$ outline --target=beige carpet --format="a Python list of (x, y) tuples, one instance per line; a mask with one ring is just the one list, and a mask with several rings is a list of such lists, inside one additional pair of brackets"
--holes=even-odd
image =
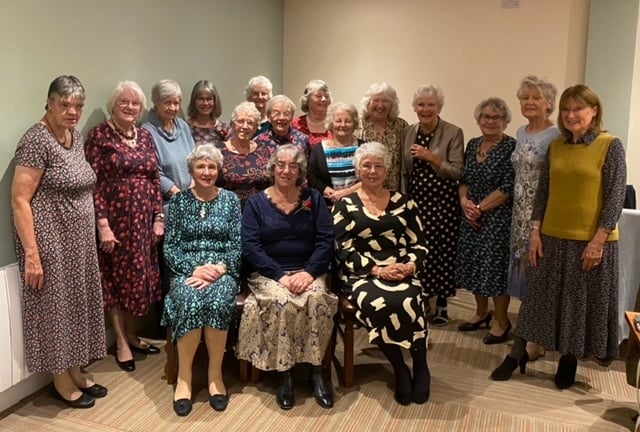
[[(623, 361), (616, 361), (607, 369), (589, 361), (579, 363), (577, 385), (570, 390), (558, 391), (553, 384), (557, 355), (552, 353), (529, 365), (526, 375), (515, 374), (509, 382), (492, 382), (487, 378), (491, 370), (499, 364), (509, 350), (509, 345), (485, 346), (481, 340), (484, 332), (462, 333), (456, 331), (456, 325), (473, 314), (473, 298), (462, 290), (450, 305), (451, 323), (446, 328), (431, 328), (429, 359), (432, 375), (432, 395), (428, 404), (403, 407), (393, 401), (391, 372), (378, 350), (368, 345), (365, 333), (359, 330), (356, 347), (356, 386), (347, 390), (339, 386), (335, 369), (332, 376), (336, 391), (336, 406), (330, 410), (321, 409), (314, 401), (303, 369), (298, 370), (297, 403), (291, 411), (285, 412), (277, 407), (274, 397), (276, 382), (274, 375), (264, 374), (259, 385), (238, 383), (235, 363), (231, 360), (226, 364), (227, 382), (231, 398), (227, 411), (220, 413), (213, 411), (207, 402), (205, 357), (200, 355), (196, 362), (199, 376), (194, 386), (197, 393), (192, 413), (186, 418), (178, 418), (172, 411), (172, 388), (164, 382), (164, 355), (137, 358), (137, 370), (127, 375), (118, 369), (112, 356), (91, 365), (88, 370), (98, 382), (109, 387), (109, 395), (90, 410), (74, 410), (57, 401), (45, 390), (23, 401), (0, 415), (0, 431), (23, 432), (29, 431), (68, 432), (109, 431), (271, 431), (282, 432), (305, 431), (545, 431), (627, 431), (633, 429), (632, 417), (636, 411), (635, 390), (626, 384)], [(511, 309), (516, 312), (519, 305), (514, 300)]]

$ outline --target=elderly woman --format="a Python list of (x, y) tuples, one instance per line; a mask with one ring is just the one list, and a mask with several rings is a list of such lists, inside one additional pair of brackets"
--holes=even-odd
[(360, 183), (357, 179), (353, 163), (355, 151), (362, 142), (355, 137), (354, 132), (358, 122), (358, 113), (355, 105), (338, 102), (329, 108), (326, 121), (327, 129), (331, 134), (330, 138), (323, 139), (320, 144), (312, 149), (309, 164), (309, 186), (321, 192), (329, 206), (342, 198), (354, 192), (360, 187)]
[(492, 317), (488, 309), (488, 299), (492, 296), (495, 308), (495, 318), (483, 340), (486, 345), (506, 342), (512, 326), (507, 314), (510, 298), (506, 293), (509, 256), (509, 240), (514, 180), (514, 171), (510, 158), (516, 143), (515, 139), (504, 134), (504, 130), (511, 119), (511, 113), (505, 102), (499, 98), (492, 97), (481, 101), (475, 109), (474, 116), (480, 128), (482, 135), (469, 141), (466, 148), (462, 179), (458, 190), (460, 203), (465, 219), (461, 222), (456, 261), (456, 279), (460, 286), (473, 292), (476, 302), (476, 312), (470, 321), (462, 324), (457, 328), (461, 331), (476, 331), (483, 325), (489, 327)]
[(191, 93), (191, 97), (187, 111), (188, 117), (187, 121), (191, 129), (191, 132), (196, 145), (207, 143), (211, 143), (219, 146), (229, 137), (231, 130), (229, 125), (219, 119), (222, 112), (222, 106), (219, 94), (215, 86), (211, 81), (205, 80), (200, 80), (195, 85)]
[(296, 145), (308, 159), (310, 151), (309, 140), (307, 135), (291, 127), (291, 124), (296, 108), (295, 104), (286, 95), (276, 95), (267, 102), (266, 107), (266, 113), (270, 123), (270, 127), (264, 132), (257, 136), (254, 140), (257, 144), (266, 146), (270, 148), (273, 153), (278, 146), (290, 143)]
[(159, 354), (158, 348), (140, 340), (136, 335), (135, 317), (146, 316), (155, 302), (161, 300), (162, 294), (156, 245), (164, 234), (164, 226), (158, 166), (153, 138), (149, 132), (136, 124), (145, 107), (146, 99), (139, 85), (131, 81), (122, 81), (117, 84), (106, 102), (110, 119), (90, 130), (85, 146), (85, 154), (97, 177), (96, 187), (93, 194), (99, 241), (98, 257), (100, 268), (104, 306), (110, 317), (116, 340), (116, 362), (123, 371), (132, 372), (135, 368), (132, 350), (149, 354)]
[(239, 196), (243, 208), (248, 198), (269, 186), (270, 182), (266, 169), (271, 152), (269, 147), (259, 144), (252, 140), (261, 115), (252, 102), (242, 102), (232, 111), (231, 122), (233, 130), (232, 138), (226, 141), (221, 149), (224, 159), (223, 166), (217, 182), (218, 186), (223, 187), (234, 192)]
[(603, 131), (603, 106), (597, 94), (586, 85), (576, 85), (565, 90), (560, 98), (558, 123), (562, 136), (551, 142), (542, 170), (531, 217), (529, 255), (531, 266), (528, 276), (528, 294), (521, 307), (515, 342), (511, 352), (490, 377), (495, 380), (507, 380), (517, 367), (524, 373), (528, 359), (525, 341), (531, 341), (561, 353), (554, 381), (557, 388), (566, 390), (576, 382), (577, 359), (591, 356), (604, 360), (613, 358), (618, 352), (618, 233), (617, 222), (622, 210), (625, 192), (626, 170), (624, 150), (621, 140)]
[[(530, 268), (529, 255), (529, 224), (544, 159), (550, 143), (561, 134), (549, 117), (554, 110), (557, 91), (554, 85), (530, 74), (521, 81), (517, 93), (522, 114), (529, 123), (517, 129), (517, 143), (511, 158), (515, 171), (515, 180), (511, 229), (509, 273), (507, 293), (524, 301), (526, 296), (527, 274)], [(544, 354), (544, 348), (534, 343), (528, 343), (527, 350), (529, 359), (534, 360)]]
[(327, 110), (331, 102), (331, 94), (327, 85), (323, 80), (310, 80), (305, 87), (303, 95), (300, 100), (300, 108), (305, 114), (295, 118), (292, 122), (293, 127), (309, 136), (309, 141), (312, 149), (324, 139), (332, 137), (326, 127), (326, 120)]
[(80, 370), (92, 360), (107, 356), (99, 269), (96, 251), (95, 222), (92, 193), (96, 179), (95, 174), (84, 157), (82, 136), (77, 128), (84, 104), (85, 92), (81, 82), (75, 76), (63, 75), (53, 80), (49, 86), (44, 115), (39, 122), (28, 129), (18, 143), (15, 155), (16, 165), (11, 194), (14, 235), (22, 282), (22, 308), (25, 350), (28, 369), (32, 372), (53, 373), (54, 390), (57, 397), (73, 408), (88, 408), (94, 406), (96, 398), (105, 397), (108, 390), (92, 381)]
[(162, 323), (172, 329), (173, 340), (177, 342), (179, 364), (173, 404), (176, 415), (183, 416), (188, 415), (192, 407), (192, 365), (195, 354), (203, 333), (209, 357), (208, 378), (209, 403), (215, 411), (225, 411), (229, 399), (222, 377), (222, 363), (228, 328), (234, 316), (236, 296), (239, 291), (239, 273), (241, 249), (240, 221), (241, 217), (239, 200), (234, 193), (214, 186), (223, 161), (221, 152), (211, 144), (203, 144), (195, 149), (187, 158), (187, 165), (195, 184), (189, 189), (179, 193), (171, 200), (164, 248), (166, 261), (173, 274), (170, 290), (165, 299)]
[(464, 142), (463, 133), (460, 128), (441, 119), (440, 113), (444, 104), (444, 94), (440, 87), (433, 85), (420, 85), (414, 94), (412, 105), (419, 121), (405, 130), (402, 139), (402, 191), (409, 194), (421, 210), (421, 214), (427, 245), (431, 253), (420, 276), (425, 296), (429, 298), (436, 297), (436, 310), (432, 322), (436, 326), (448, 325), (447, 299), (456, 294), (455, 271), (456, 246), (460, 221), (457, 190), (464, 160)]
[(242, 221), (243, 253), (254, 271), (248, 279), (251, 294), (246, 298), (239, 334), (238, 357), (248, 361), (261, 370), (277, 370), (280, 376), (276, 399), (280, 409), (290, 410), (295, 403), (293, 369), (296, 363), (311, 363), (310, 379), (316, 402), (323, 408), (333, 407), (333, 391), (323, 372), (322, 361), (330, 341), (333, 325), (332, 319), (337, 309), (337, 297), (327, 289), (326, 275), (332, 255), (333, 226), (329, 212), (320, 194), (315, 190), (301, 187), (305, 179), (306, 161), (302, 152), (292, 144), (286, 144), (277, 148), (269, 161), (268, 172), (275, 184), (250, 198), (244, 210)]
[(408, 125), (407, 121), (399, 117), (399, 101), (395, 89), (385, 82), (370, 84), (361, 103), (361, 127), (355, 134), (365, 142), (377, 141), (381, 143), (387, 147), (391, 155), (391, 164), (387, 178), (386, 187), (391, 190), (400, 190), (401, 144), (403, 131)]
[(260, 118), (253, 136), (256, 136), (269, 130), (270, 124), (266, 110), (266, 104), (272, 97), (273, 86), (271, 82), (267, 77), (260, 75), (251, 78), (248, 83), (245, 89), (245, 97), (246, 101), (253, 103), (260, 114)]
[(191, 177), (184, 162), (195, 146), (195, 143), (188, 124), (182, 119), (178, 117), (182, 99), (182, 92), (177, 82), (168, 79), (159, 81), (152, 88), (152, 101), (154, 106), (149, 112), (147, 122), (143, 124), (144, 128), (150, 131), (155, 142), (159, 165), (161, 190), (163, 196), (165, 213), (167, 212), (169, 199), (177, 193), (188, 188), (191, 183)]
[[(335, 203), (333, 213), (336, 236), (335, 247), (341, 289), (356, 308), (356, 318), (369, 332), (369, 341), (377, 345), (392, 365), (395, 377), (395, 400), (404, 406), (412, 402), (420, 404), (427, 402), (430, 395), (430, 374), (427, 363), (427, 325), (422, 302), (422, 289), (415, 273), (421, 269), (427, 254), (419, 213), (415, 202), (402, 193), (390, 191), (383, 187), (391, 162), (391, 157), (387, 148), (382, 143), (373, 142), (363, 144), (356, 152), (354, 162), (362, 187), (356, 192)], [(413, 362), (412, 373), (404, 362), (402, 349), (409, 349)]]

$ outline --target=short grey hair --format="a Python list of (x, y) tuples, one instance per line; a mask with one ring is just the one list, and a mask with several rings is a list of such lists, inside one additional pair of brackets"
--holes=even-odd
[(300, 99), (300, 109), (305, 113), (309, 113), (309, 107), (308, 102), (311, 95), (313, 93), (316, 91), (323, 91), (327, 93), (330, 101), (331, 101), (331, 93), (327, 84), (322, 80), (315, 79), (308, 82), (305, 87), (303, 94)]
[(347, 112), (350, 116), (354, 124), (354, 131), (358, 126), (359, 119), (357, 108), (352, 104), (341, 102), (337, 102), (329, 107), (327, 111), (327, 115), (325, 121), (325, 128), (328, 130), (332, 130), (336, 114), (341, 111)]
[(161, 102), (163, 100), (170, 97), (177, 97), (182, 99), (182, 92), (180, 87), (176, 81), (168, 79), (165, 79), (160, 81), (153, 85), (151, 93), (152, 102), (156, 108)]
[[(47, 94), (47, 99), (50, 100), (56, 95), (62, 98), (77, 98), (85, 101), (85, 91), (84, 87), (78, 78), (72, 75), (62, 75), (57, 77), (50, 83)], [(48, 101), (45, 105), (45, 110), (48, 110)]]
[(199, 80), (194, 86), (191, 95), (187, 111), (188, 118), (192, 119), (196, 118), (198, 114), (196, 104), (196, 99), (204, 94), (210, 94), (214, 100), (214, 107), (211, 116), (213, 120), (217, 120), (222, 115), (222, 103), (218, 92), (213, 82), (206, 80)]
[(276, 95), (271, 98), (266, 104), (265, 109), (267, 116), (269, 116), (271, 112), (274, 105), (280, 103), (284, 103), (288, 105), (291, 112), (293, 116), (296, 110), (296, 106), (290, 98), (285, 95)]
[(398, 118), (399, 114), (399, 99), (396, 91), (392, 86), (385, 82), (375, 83), (370, 85), (360, 103), (361, 107), (361, 114), (362, 120), (367, 120), (369, 117), (369, 105), (373, 97), (380, 94), (384, 95), (387, 99), (391, 101), (391, 108), (389, 114), (389, 119), (394, 120)]
[(268, 92), (268, 97), (271, 98), (272, 94), (273, 86), (270, 80), (264, 76), (261, 75), (250, 78), (247, 85), (245, 89), (245, 100), (249, 101), (254, 87), (260, 85), (266, 87)]
[(356, 173), (359, 173), (361, 161), (368, 157), (376, 157), (382, 159), (386, 170), (388, 171), (391, 166), (391, 154), (386, 146), (379, 142), (371, 141), (372, 142), (367, 142), (358, 147), (354, 155), (353, 162)]
[(258, 110), (253, 102), (242, 102), (236, 106), (233, 111), (231, 115), (231, 121), (234, 122), (236, 121), (240, 114), (247, 114), (252, 117), (253, 117), (255, 121), (256, 127), (259, 126), (260, 120), (262, 116)]
[(547, 115), (552, 114), (555, 108), (555, 102), (557, 95), (557, 88), (553, 84), (534, 75), (528, 75), (521, 80), (516, 94), (519, 100), (523, 92), (527, 88), (534, 88), (538, 89), (546, 101), (550, 102), (550, 106), (547, 110)]
[(510, 123), (512, 116), (511, 111), (506, 103), (503, 99), (496, 97), (490, 97), (483, 100), (475, 107), (474, 112), (474, 117), (479, 124), (481, 111), (487, 107), (492, 108), (497, 111), (501, 112), (504, 117), (506, 124)]
[(290, 143), (277, 146), (274, 152), (268, 161), (266, 169), (267, 175), (271, 182), (274, 183), (275, 177), (275, 165), (279, 162), (279, 158), (282, 153), (289, 152), (293, 153), (295, 161), (299, 166), (299, 174), (296, 180), (296, 185), (299, 186), (303, 184), (307, 175), (307, 160), (303, 151), (299, 149), (296, 145)]
[(440, 109), (442, 109), (445, 102), (444, 93), (440, 86), (433, 84), (423, 84), (418, 87), (413, 96), (412, 106), (415, 110), (417, 99), (422, 96), (430, 96), (435, 98)]
[(113, 116), (113, 110), (117, 100), (126, 90), (132, 90), (136, 95), (141, 105), (141, 108), (137, 118), (139, 119), (142, 117), (143, 113), (146, 108), (146, 97), (140, 86), (136, 82), (132, 81), (125, 80), (117, 83), (116, 85), (107, 99), (106, 108), (110, 116)]
[(218, 171), (221, 171), (223, 164), (223, 156), (220, 150), (214, 145), (210, 143), (205, 143), (198, 146), (188, 155), (186, 160), (188, 168), (190, 174), (192, 174), (194, 165), (197, 161), (203, 160), (210, 161), (215, 161)]

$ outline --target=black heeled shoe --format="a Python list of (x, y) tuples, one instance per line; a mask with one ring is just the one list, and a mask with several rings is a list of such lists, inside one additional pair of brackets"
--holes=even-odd
[(566, 389), (574, 385), (577, 369), (577, 358), (573, 355), (569, 354), (565, 354), (560, 358), (556, 374), (554, 378), (554, 383), (558, 389)]
[(226, 410), (227, 406), (228, 406), (229, 398), (228, 394), (216, 394), (214, 395), (209, 395), (209, 402), (211, 407), (216, 411), (222, 411)]
[(480, 329), (483, 325), (487, 328), (489, 328), (492, 316), (490, 312), (485, 318), (479, 321), (473, 322), (466, 322), (458, 326), (458, 330), (462, 332), (476, 331)]
[(59, 400), (67, 404), (69, 407), (74, 408), (84, 409), (93, 407), (95, 404), (95, 398), (83, 392), (81, 396), (74, 400), (68, 400), (63, 397), (57, 390), (54, 385), (52, 392), (53, 396)]
[(190, 399), (182, 398), (184, 399), (179, 399), (173, 402), (173, 407), (174, 411), (177, 415), (182, 417), (186, 416), (191, 412), (192, 408), (192, 403)]
[(295, 402), (295, 396), (293, 376), (293, 368), (288, 370), (280, 373), (281, 377), (276, 396), (276, 400), (279, 407), (284, 410), (289, 410), (294, 406)]
[(91, 385), (93, 386), (82, 388), (84, 387), (78, 387), (83, 393), (88, 395), (94, 398), (102, 398), (106, 396), (108, 392), (107, 388), (98, 384)]
[(130, 348), (132, 351), (147, 355), (155, 355), (160, 354), (161, 350), (157, 347), (150, 344), (147, 344), (147, 346), (137, 346), (130, 344), (129, 343)]
[(509, 332), (511, 331), (512, 327), (512, 326), (511, 322), (509, 322), (507, 327), (505, 331), (504, 331), (502, 335), (496, 336), (490, 333), (488, 333), (484, 336), (483, 341), (487, 345), (503, 343), (507, 341), (509, 338)]
[(512, 375), (515, 370), (519, 366), (521, 374), (525, 374), (526, 370), (526, 365), (529, 360), (528, 354), (525, 349), (523, 357), (519, 360), (507, 355), (501, 365), (492, 372), (489, 379), (496, 381), (505, 381), (510, 379)]
[(136, 368), (134, 359), (124, 361), (120, 361), (117, 356), (117, 352), (115, 356), (116, 362), (117, 364), (120, 369), (126, 372), (133, 372)]
[(332, 408), (334, 404), (333, 394), (331, 386), (325, 377), (323, 367), (321, 366), (312, 366), (309, 378), (310, 384), (313, 390), (315, 401), (316, 399), (317, 404), (323, 408)]

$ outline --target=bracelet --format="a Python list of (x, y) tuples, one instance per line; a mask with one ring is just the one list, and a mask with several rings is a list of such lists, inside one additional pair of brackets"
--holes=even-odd
[(223, 267), (225, 274), (227, 271), (227, 267), (225, 263), (221, 261), (216, 264), (219, 265)]
[(378, 267), (377, 276), (377, 278), (380, 278), (381, 277), (381, 273), (382, 269), (379, 265)]
[(476, 204), (475, 207), (478, 211), (479, 209), (480, 214), (481, 213), (483, 212), (481, 208), (480, 204)]
[(608, 235), (610, 235), (613, 231), (614, 230), (604, 227), (600, 227), (600, 231), (601, 230)]
[(539, 230), (540, 229), (540, 225), (533, 222), (530, 222), (529, 225), (529, 227), (531, 231), (535, 230)]

